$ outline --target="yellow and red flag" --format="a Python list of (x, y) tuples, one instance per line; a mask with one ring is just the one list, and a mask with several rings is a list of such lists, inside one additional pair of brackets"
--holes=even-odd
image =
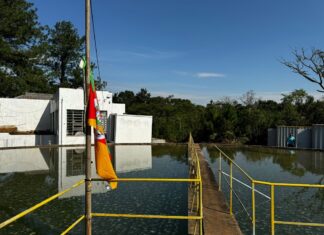
[[(94, 82), (93, 73), (91, 72), (90, 76), (89, 93), (89, 97), (87, 109), (87, 122), (89, 126), (93, 127), (94, 131), (95, 141), (95, 157), (97, 174), (104, 179), (108, 181), (111, 189), (115, 189), (117, 186), (117, 182), (109, 182), (118, 178), (113, 168), (111, 160), (111, 155), (108, 147), (106, 143), (106, 140), (104, 132), (104, 127), (101, 120), (101, 116), (97, 98), (95, 86)], [(80, 65), (81, 68), (81, 62)]]

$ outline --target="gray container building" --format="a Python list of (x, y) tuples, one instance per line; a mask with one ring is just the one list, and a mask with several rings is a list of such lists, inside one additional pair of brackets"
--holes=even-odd
[(291, 126), (278, 126), (277, 129), (277, 147), (287, 147), (287, 139), (290, 134), (292, 134), (296, 139), (296, 144), (298, 139), (297, 136), (297, 128), (299, 127)]
[(268, 129), (267, 144), (269, 146), (277, 146), (277, 129), (275, 128), (270, 128)]
[(312, 147), (315, 149), (324, 149), (324, 124), (314, 124), (312, 127)]
[(287, 140), (290, 134), (291, 134), (295, 137), (296, 141), (295, 148), (308, 148), (319, 149), (324, 150), (324, 124), (315, 124), (311, 126), (278, 126), (275, 128), (268, 128), (268, 138), (267, 142), (268, 146), (287, 147)]
[(296, 146), (296, 147), (301, 148), (312, 148), (312, 127), (300, 127), (298, 128), (297, 129)]

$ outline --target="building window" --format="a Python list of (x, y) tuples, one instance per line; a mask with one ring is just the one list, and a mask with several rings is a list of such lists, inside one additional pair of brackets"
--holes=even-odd
[(67, 159), (66, 170), (66, 176), (74, 176), (83, 175), (85, 171), (85, 167), (86, 163), (85, 161), (86, 157), (86, 153), (85, 149), (70, 149), (66, 150)]
[(84, 111), (82, 110), (67, 110), (67, 134), (68, 136), (83, 135), (84, 133)]

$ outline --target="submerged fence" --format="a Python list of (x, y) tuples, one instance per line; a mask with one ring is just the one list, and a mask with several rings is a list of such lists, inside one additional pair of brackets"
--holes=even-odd
[[(219, 155), (218, 172), (218, 179), (219, 189), (221, 192), (222, 186), (222, 175), (225, 175), (229, 179), (229, 183), (224, 176), (224, 180), (229, 186), (229, 210), (230, 214), (233, 214), (233, 194), (237, 199), (239, 203), (247, 213), (247, 210), (237, 194), (233, 188), (233, 180), (251, 189), (252, 207), (252, 215), (250, 219), (252, 224), (253, 231), (253, 235), (255, 235), (256, 231), (256, 208), (255, 197), (256, 193), (260, 194), (270, 200), (270, 225), (271, 229), (270, 234), (274, 235), (275, 233), (276, 225), (280, 225), (307, 226), (324, 227), (324, 223), (316, 223), (304, 222), (290, 221), (276, 220), (275, 213), (275, 188), (280, 187), (293, 187), (316, 188), (324, 188), (324, 185), (316, 184), (303, 184), (285, 183), (281, 183), (262, 181), (257, 180), (253, 178), (234, 161), (219, 148), (218, 146), (214, 145), (214, 146), (218, 151)], [(233, 167), (237, 168), (244, 176), (250, 183), (250, 185), (244, 183), (233, 176)], [(256, 185), (264, 185), (270, 187), (270, 197), (264, 194), (256, 189)], [(222, 163), (222, 159), (227, 160), (229, 167), (229, 172), (227, 173), (223, 171)]]
[[(127, 214), (105, 213), (100, 213), (92, 212), (91, 214), (92, 218), (97, 217), (127, 218), (156, 219), (186, 220), (191, 220), (195, 221), (194, 234), (203, 234), (202, 223), (203, 216), (202, 203), (202, 182), (201, 178), (199, 161), (197, 151), (194, 146), (194, 142), (191, 136), (189, 137), (188, 146), (189, 178), (119, 178), (116, 182), (129, 182), (133, 183), (140, 182), (152, 183), (156, 182), (179, 183), (189, 183), (189, 191), (192, 195), (193, 198), (192, 203), (189, 209), (190, 215), (180, 215), (136, 214)], [(81, 180), (75, 184), (71, 187), (52, 196), (48, 198), (28, 209), (1, 223), (0, 224), (0, 229), (2, 229), (10, 224), (42, 207), (43, 206), (51, 202), (66, 193), (84, 184), (85, 180)], [(60, 234), (67, 234), (76, 226), (85, 219), (85, 215), (81, 215), (80, 217), (65, 230)], [(92, 179), (92, 181), (102, 181), (102, 179)]]

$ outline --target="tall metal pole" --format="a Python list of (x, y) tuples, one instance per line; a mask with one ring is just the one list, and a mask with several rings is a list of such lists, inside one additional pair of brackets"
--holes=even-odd
[[(86, 126), (86, 166), (85, 170), (86, 175), (85, 190), (85, 194), (86, 200), (85, 198), (86, 218), (86, 233), (87, 235), (91, 235), (92, 230), (91, 205), (91, 191), (92, 187), (91, 182), (91, 128), (87, 123)], [(92, 0), (85, 0), (85, 16), (86, 14), (85, 21), (86, 43), (86, 68), (85, 72), (86, 80), (86, 88), (85, 86), (87, 100), (88, 102), (89, 96), (90, 73), (90, 16), (90, 1)]]

